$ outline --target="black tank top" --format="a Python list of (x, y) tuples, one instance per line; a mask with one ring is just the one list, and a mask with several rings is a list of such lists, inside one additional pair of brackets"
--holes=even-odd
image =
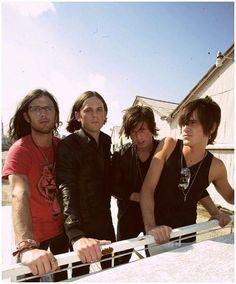
[[(208, 178), (210, 166), (212, 161), (213, 155), (207, 151), (207, 154), (204, 159), (198, 172), (198, 169), (200, 162), (190, 167), (191, 174), (190, 185), (197, 171), (198, 173), (189, 191), (185, 203), (184, 200), (184, 196), (182, 192), (178, 187), (180, 177), (181, 165), (181, 159), (183, 143), (182, 140), (178, 140), (175, 148), (165, 164), (158, 184), (155, 190), (155, 219), (157, 225), (167, 225), (173, 228), (184, 226), (196, 223), (197, 211), (197, 203), (204, 195), (205, 190), (209, 184)], [(185, 160), (182, 166), (185, 167)]]

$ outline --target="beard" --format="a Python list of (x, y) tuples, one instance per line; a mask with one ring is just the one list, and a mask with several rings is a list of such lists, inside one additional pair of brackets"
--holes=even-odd
[(44, 134), (52, 134), (54, 128), (54, 124), (53, 126), (51, 125), (50, 125), (43, 127), (39, 127), (33, 126), (31, 123), (31, 131), (33, 131), (37, 133)]

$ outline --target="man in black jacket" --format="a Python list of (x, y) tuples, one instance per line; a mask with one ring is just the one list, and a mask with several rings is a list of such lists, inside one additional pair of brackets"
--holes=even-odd
[[(112, 163), (112, 194), (117, 198), (118, 210), (117, 241), (123, 240), (136, 237), (141, 233), (145, 233), (139, 201), (139, 192), (153, 156), (159, 141), (154, 138), (157, 134), (155, 119), (152, 109), (146, 106), (141, 106), (137, 105), (127, 109), (123, 117), (123, 122), (120, 134), (124, 133), (127, 138), (131, 138), (132, 143), (127, 143), (118, 151), (113, 154)], [(131, 256), (132, 250), (128, 250), (122, 253), (130, 253), (115, 260), (116, 265), (129, 262)]]
[[(74, 251), (78, 254), (82, 263), (89, 263), (100, 260), (102, 256), (100, 245), (115, 241), (115, 237), (110, 208), (110, 200), (111, 196), (108, 184), (108, 178), (110, 174), (110, 156), (111, 138), (100, 130), (106, 121), (107, 111), (107, 105), (103, 98), (96, 92), (89, 91), (82, 94), (74, 103), (67, 129), (71, 134), (61, 141), (58, 148), (56, 171), (56, 176), (62, 202), (65, 221), (65, 229)], [(78, 276), (89, 272), (89, 265), (72, 270), (72, 276)], [(101, 263), (102, 268), (106, 268), (111, 266), (111, 261), (106, 261)]]

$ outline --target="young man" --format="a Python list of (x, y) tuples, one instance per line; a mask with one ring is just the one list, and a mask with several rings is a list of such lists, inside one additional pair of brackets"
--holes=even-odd
[[(111, 138), (100, 130), (106, 121), (107, 115), (107, 105), (103, 98), (96, 92), (89, 91), (82, 94), (74, 103), (67, 128), (68, 131), (72, 133), (59, 143), (56, 170), (57, 181), (64, 209), (65, 225), (66, 232), (73, 249), (78, 255), (82, 263), (89, 263), (100, 260), (102, 256), (100, 245), (116, 241), (115, 237), (110, 208), (110, 202), (111, 196), (108, 182), (110, 174), (111, 152), (110, 154)], [(78, 276), (89, 272), (89, 265), (82, 267), (72, 269), (72, 276)], [(111, 261), (100, 262), (103, 269), (111, 266)]]
[[(58, 254), (68, 252), (68, 244), (63, 227), (63, 216), (56, 198), (57, 191), (54, 174), (55, 174), (55, 154), (59, 138), (53, 137), (57, 132), (57, 128), (59, 124), (59, 111), (57, 103), (52, 95), (45, 90), (37, 89), (29, 93), (22, 101), (10, 122), (9, 134), (12, 141), (15, 142), (11, 147), (8, 153), (3, 170), (3, 178), (8, 178), (10, 186), (12, 190), (12, 208), (13, 224), (17, 248), (14, 254), (20, 258), (22, 264), (27, 265), (31, 270), (33, 275), (42, 275), (46, 273), (52, 272), (58, 269), (58, 264), (53, 254)], [(67, 272), (61, 272), (54, 275), (54, 280), (59, 281), (67, 278)], [(46, 250), (50, 247), (50, 251)]]
[[(140, 200), (139, 196), (142, 184), (159, 141), (153, 138), (158, 135), (157, 134), (155, 119), (152, 109), (146, 106), (141, 106), (137, 105), (127, 109), (123, 117), (123, 122), (120, 132), (120, 136), (123, 132), (127, 138), (131, 138), (132, 143), (128, 143), (121, 147), (121, 149), (113, 154), (112, 163), (112, 179), (111, 186), (113, 195), (118, 198), (117, 202), (118, 210), (117, 241), (123, 240), (136, 237), (141, 233), (145, 233), (139, 201)], [(117, 264), (121, 264), (129, 262), (133, 250), (128, 250), (121, 253), (130, 253), (126, 255), (118, 257), (115, 262)]]
[(198, 99), (190, 102), (184, 106), (182, 114), (179, 119), (179, 123), (181, 130), (183, 140), (176, 140), (172, 138), (167, 138), (162, 141), (152, 161), (141, 191), (141, 208), (146, 231), (154, 236), (157, 243), (163, 243), (169, 241), (171, 230), (174, 228), (196, 223), (196, 214), (198, 200), (208, 210), (211, 216), (219, 220), (220, 227), (226, 225), (230, 220), (228, 214), (220, 213), (208, 195), (202, 198), (202, 194), (209, 184), (213, 183), (216, 189), (228, 203), (234, 204), (234, 191), (227, 179), (227, 173), (224, 163), (219, 159), (213, 156), (206, 148), (207, 144), (212, 144), (216, 137), (221, 115), (220, 107), (209, 97), (202, 99)]

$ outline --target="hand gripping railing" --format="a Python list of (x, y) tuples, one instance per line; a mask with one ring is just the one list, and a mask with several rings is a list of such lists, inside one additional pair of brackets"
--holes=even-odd
[[(142, 246), (148, 245), (155, 244), (154, 236), (149, 235), (145, 235), (147, 236), (142, 236), (135, 238), (112, 243), (101, 248), (105, 248), (109, 247), (113, 249), (113, 253), (114, 253), (129, 249), (133, 249)], [(218, 220), (213, 220), (191, 225), (178, 228), (172, 230), (171, 234), (171, 238), (175, 238), (179, 237), (180, 238), (185, 235), (199, 232), (215, 230), (220, 228), (219, 225)], [(2, 268), (2, 279), (10, 279), (14, 281), (17, 276), (25, 274), (30, 273), (30, 269), (26, 266), (20, 264), (7, 265), (7, 267), (3, 265)], [(68, 253), (60, 254), (55, 256), (58, 262), (59, 267), (60, 266), (80, 261), (79, 258), (73, 251)], [(232, 214), (231, 221), (234, 221), (234, 216)]]

